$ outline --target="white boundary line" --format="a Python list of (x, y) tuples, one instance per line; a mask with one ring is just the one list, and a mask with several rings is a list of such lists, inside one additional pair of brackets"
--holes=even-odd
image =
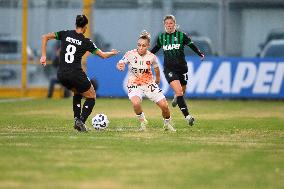
[(15, 98), (11, 99), (0, 99), (0, 103), (15, 102), (22, 101), (26, 101), (34, 99), (32, 98)]

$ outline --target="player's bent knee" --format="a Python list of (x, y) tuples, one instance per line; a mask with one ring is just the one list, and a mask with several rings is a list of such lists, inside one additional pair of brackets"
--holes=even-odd
[(140, 105), (141, 101), (140, 98), (135, 96), (136, 97), (133, 97), (130, 99), (134, 107), (135, 106)]
[(91, 93), (83, 93), (82, 97), (83, 96), (86, 98), (95, 99), (95, 95)]
[(89, 90), (83, 93), (82, 92), (82, 96), (84, 96), (86, 98), (91, 98), (96, 99), (96, 95), (95, 91), (93, 87), (90, 87)]
[(156, 103), (157, 105), (163, 107), (167, 107), (168, 105), (166, 98), (164, 98), (162, 99)]
[(158, 104), (162, 111), (165, 112), (169, 112), (169, 108), (167, 102), (167, 101), (163, 102), (162, 102)]

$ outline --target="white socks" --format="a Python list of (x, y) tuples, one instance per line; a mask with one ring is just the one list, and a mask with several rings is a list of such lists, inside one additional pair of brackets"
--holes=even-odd
[(166, 125), (170, 124), (171, 120), (171, 117), (170, 117), (167, 119), (164, 118), (164, 125)]
[(144, 122), (146, 119), (143, 111), (140, 115), (136, 115), (138, 119), (140, 122)]

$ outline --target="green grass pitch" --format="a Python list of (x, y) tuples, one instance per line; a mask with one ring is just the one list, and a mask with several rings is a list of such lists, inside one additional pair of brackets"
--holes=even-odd
[[(98, 113), (104, 113), (109, 117), (110, 123), (108, 131), (98, 132), (93, 129), (87, 133), (78, 133), (73, 128), (72, 99), (56, 100), (37, 99), (22, 101), (12, 101), (0, 100), (0, 188), (7, 189), (11, 188), (24, 189), (34, 188), (39, 189), (79, 189), (170, 189), (175, 188), (210, 189), (214, 188), (223, 189), (277, 189), (284, 188), (284, 101), (260, 101), (192, 100), (188, 101), (192, 113), (197, 119), (196, 125), (189, 129), (178, 108), (170, 108), (177, 132), (173, 133), (163, 131), (163, 124), (160, 111), (155, 104), (147, 100), (143, 100), (143, 108), (150, 125), (146, 132), (138, 132), (138, 123), (128, 99), (110, 99), (98, 98), (92, 116)], [(91, 127), (89, 118), (88, 126)]]

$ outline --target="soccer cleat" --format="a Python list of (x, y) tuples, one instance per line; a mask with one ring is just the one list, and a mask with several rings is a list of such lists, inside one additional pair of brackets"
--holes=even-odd
[(139, 131), (146, 131), (146, 128), (148, 124), (148, 121), (146, 119), (142, 122), (141, 122), (140, 126)]
[(172, 101), (172, 107), (176, 107), (177, 105), (177, 99), (175, 95)]
[(75, 119), (75, 123), (74, 128), (80, 132), (87, 132), (87, 128), (85, 124), (79, 119)]
[(77, 131), (81, 131), (79, 127), (78, 126), (77, 127), (75, 123), (74, 125), (74, 129), (79, 130)]
[(164, 126), (164, 130), (167, 131), (176, 132), (176, 129), (169, 123), (165, 123)]
[(193, 117), (190, 115), (189, 115), (185, 117), (186, 120), (189, 125), (189, 126), (193, 126), (194, 125), (194, 121), (195, 121), (194, 117)]
[(74, 119), (74, 129), (78, 130), (79, 132), (80, 130), (80, 129), (76, 124), (76, 122), (78, 118), (76, 116)]

